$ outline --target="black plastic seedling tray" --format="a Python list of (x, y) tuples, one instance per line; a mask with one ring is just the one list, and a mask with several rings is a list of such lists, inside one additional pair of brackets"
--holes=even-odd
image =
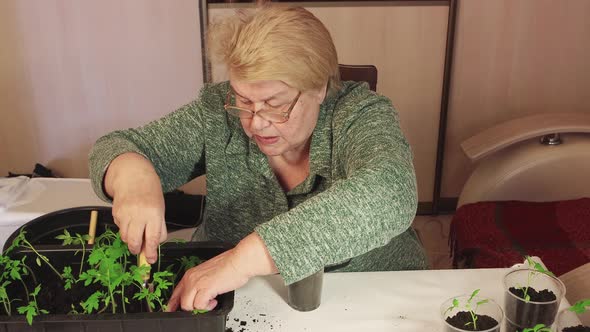
[[(27, 324), (24, 315), (0, 316), (0, 331), (10, 332), (15, 331), (61, 331), (65, 332), (94, 331), (114, 332), (121, 331), (129, 332), (133, 331), (150, 332), (194, 331), (203, 332), (225, 332), (227, 315), (233, 307), (234, 299), (234, 291), (218, 296), (218, 306), (212, 311), (196, 315), (190, 312), (175, 312), (171, 313), (159, 312), (147, 313), (144, 308), (140, 308), (137, 312), (129, 313), (68, 314), (69, 308), (64, 308), (64, 313), (51, 313), (35, 317), (32, 325)], [(228, 244), (208, 242), (190, 242), (188, 243), (169, 243), (161, 246), (161, 270), (172, 264), (177, 264), (177, 260), (183, 256), (196, 256), (205, 261), (232, 247)], [(62, 271), (64, 266), (71, 266), (73, 270), (79, 269), (80, 259), (80, 253), (74, 253), (81, 248), (77, 246), (45, 245), (36, 245), (36, 250), (47, 257), (58, 271)], [(16, 250), (10, 255), (14, 258), (20, 258), (27, 255), (26, 261), (36, 279), (42, 283), (49, 283), (53, 272), (43, 263), (40, 267), (35, 263), (36, 257), (30, 250)], [(47, 287), (40, 295), (51, 298), (53, 306), (58, 305), (65, 300), (63, 287)], [(29, 285), (28, 289), (34, 289), (35, 283), (29, 275), (25, 280)], [(10, 292), (19, 292), (18, 287), (11, 287)], [(151, 269), (156, 269), (158, 264), (154, 264)], [(65, 307), (70, 304), (61, 303)], [(43, 294), (44, 291), (51, 294)]]
[[(99, 206), (85, 206), (65, 209), (52, 212), (38, 217), (30, 221), (22, 226), (7, 239), (4, 245), (3, 251), (8, 248), (21, 229), (27, 230), (27, 238), (33, 245), (44, 244), (61, 244), (61, 240), (56, 240), (55, 236), (62, 234), (65, 228), (71, 233), (87, 234), (88, 230), (91, 211), (95, 210), (98, 213), (96, 234), (102, 234), (107, 227), (114, 230), (118, 229), (113, 220), (112, 211), (111, 207)], [(166, 223), (168, 231), (178, 230), (178, 229), (194, 227), (198, 224), (198, 212), (192, 215), (186, 212), (190, 200), (196, 201), (201, 196), (181, 195), (172, 195), (170, 194), (166, 200)], [(191, 207), (199, 211), (199, 206), (194, 201)]]

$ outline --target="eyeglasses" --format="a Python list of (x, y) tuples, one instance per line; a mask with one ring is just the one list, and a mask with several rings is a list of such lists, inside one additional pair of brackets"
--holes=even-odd
[(297, 102), (302, 92), (299, 92), (286, 111), (283, 111), (286, 104), (276, 107), (271, 106), (265, 103), (261, 109), (256, 111), (243, 107), (252, 103), (250, 102), (242, 102), (237, 98), (234, 90), (231, 87), (227, 94), (224, 108), (230, 115), (241, 118), (250, 119), (257, 115), (267, 121), (274, 123), (283, 123), (288, 121), (290, 114)]

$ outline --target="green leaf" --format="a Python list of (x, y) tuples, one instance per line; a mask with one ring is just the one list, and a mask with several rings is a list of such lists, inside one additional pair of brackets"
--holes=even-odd
[(40, 290), (41, 290), (41, 286), (40, 284), (36, 286), (34, 290), (30, 295), (31, 296), (36, 296), (38, 295)]
[(101, 249), (103, 248), (95, 248), (90, 254), (88, 258), (88, 263), (92, 265), (95, 265), (101, 261), (105, 256), (104, 251)]
[(544, 324), (538, 324), (532, 329), (536, 332), (542, 332), (547, 331), (551, 332), (550, 331)]
[(489, 302), (489, 300), (487, 299), (483, 299), (485, 300), (482, 300), (478, 302), (477, 303), (476, 305), (478, 306)]
[(41, 266), (41, 262), (39, 257), (37, 257), (36, 260), (37, 265), (40, 266)]
[(28, 302), (30, 303), (26, 306), (22, 306), (17, 308), (17, 312), (20, 314), (25, 314), (26, 318), (27, 321), (29, 325), (32, 325), (33, 317), (37, 315), (37, 312), (33, 302)]
[(72, 274), (72, 270), (71, 266), (65, 266), (63, 270), (63, 275), (66, 276), (71, 276)]
[(194, 315), (206, 313), (208, 312), (208, 310), (204, 310), (196, 309), (191, 312), (194, 314)]
[(32, 324), (33, 319), (36, 314), (34, 311), (35, 310), (27, 310), (26, 315), (26, 319), (29, 325), (33, 325)]
[(99, 306), (99, 303), (100, 299), (105, 295), (101, 291), (97, 291), (94, 293), (84, 301), (80, 303), (85, 313), (90, 314), (93, 310), (97, 310)]
[(584, 299), (577, 302), (569, 308), (567, 309), (570, 311), (580, 314), (585, 312), (587, 307), (590, 307), (590, 299)]
[(19, 269), (15, 268), (10, 271), (10, 277), (14, 280), (20, 280), (21, 278), (20, 272)]

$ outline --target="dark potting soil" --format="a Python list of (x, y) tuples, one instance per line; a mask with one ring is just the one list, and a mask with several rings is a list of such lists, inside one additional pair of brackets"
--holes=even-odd
[(481, 315), (477, 314), (477, 322), (476, 320), (477, 329), (473, 329), (473, 324), (468, 324), (472, 322), (472, 318), (470, 313), (465, 311), (461, 311), (455, 315), (446, 319), (449, 324), (457, 328), (465, 330), (476, 331), (482, 331), (490, 329), (496, 327), (498, 327), (497, 331), (501, 330), (499, 324), (494, 318), (486, 315)]
[[(545, 289), (538, 291), (531, 287), (529, 287), (526, 294), (530, 296), (530, 301), (537, 302), (550, 302), (556, 300), (556, 296), (551, 290)], [(525, 298), (524, 294), (524, 290), (510, 286), (509, 290), (511, 293), (523, 299)]]
[[(83, 282), (74, 283), (71, 289), (67, 290), (64, 289), (64, 282), (57, 276), (55, 272), (43, 264), (41, 267), (35, 266), (35, 280), (29, 275), (24, 278), (26, 284), (29, 292), (33, 291), (37, 283), (41, 283), (41, 289), (36, 299), (40, 309), (46, 310), (51, 314), (72, 314), (72, 304), (76, 311), (80, 313), (84, 311), (80, 304), (98, 290), (106, 291), (98, 284), (92, 284), (85, 287)], [(130, 303), (125, 303), (125, 313), (132, 313), (147, 312), (147, 307), (144, 301), (133, 300), (133, 296), (138, 290), (137, 286), (131, 285), (125, 288), (125, 295)], [(23, 298), (13, 304), (13, 312), (18, 307), (26, 304), (22, 295), (25, 294), (24, 288), (20, 282), (13, 282), (14, 287), (11, 287), (8, 291), (10, 298)], [(123, 313), (122, 299), (121, 294), (114, 295), (116, 303), (116, 313)], [(72, 264), (73, 272), (77, 277), (79, 265)], [(96, 313), (104, 308), (104, 303), (101, 301), (97, 310), (92, 311)], [(112, 313), (112, 309), (110, 305), (104, 312), (106, 313)], [(1, 314), (5, 314), (4, 309)]]
[[(40, 309), (46, 310), (52, 315), (60, 314), (81, 313), (85, 311), (79, 303), (89, 298), (98, 289), (104, 292), (109, 292), (97, 284), (91, 284), (85, 287), (82, 281), (72, 284), (72, 289), (64, 290), (64, 281), (51, 269), (32, 252), (25, 250), (19, 250), (12, 253), (13, 259), (20, 259), (25, 256), (29, 272), (22, 278), (29, 292), (33, 291), (37, 285), (41, 285), (41, 289), (36, 299)], [(177, 284), (182, 276), (180, 258), (195, 256), (202, 260), (206, 260), (217, 255), (227, 249), (225, 245), (206, 247), (202, 247), (195, 245), (171, 244), (163, 250), (158, 270), (171, 270), (177, 277), (172, 284)], [(64, 271), (65, 266), (71, 267), (73, 275), (77, 278), (79, 273), (81, 257), (78, 249), (47, 247), (40, 252), (46, 256), (58, 271)], [(28, 301), (23, 285), (20, 281), (14, 281), (6, 288), (8, 297), (12, 300), (11, 313), (15, 316), (18, 307), (26, 305)], [(125, 296), (129, 302), (125, 304), (125, 313), (148, 313), (146, 301), (133, 300), (133, 295), (139, 291), (139, 286), (134, 284), (125, 287)], [(219, 303), (215, 310), (227, 308), (229, 298), (233, 303), (233, 293), (229, 293), (226, 298), (225, 294), (218, 299)], [(122, 294), (113, 294), (117, 307), (116, 313), (123, 313)], [(161, 295), (163, 302), (167, 302), (172, 292), (172, 286), (170, 289), (163, 291)], [(105, 307), (102, 299), (98, 305), (98, 309), (93, 310), (94, 315)], [(7, 315), (3, 305), (0, 305), (0, 316)], [(131, 259), (126, 263), (128, 267), (135, 264), (135, 259)], [(111, 305), (102, 313), (112, 313)], [(155, 312), (161, 309), (156, 305)], [(84, 270), (88, 269), (85, 263)]]
[(561, 332), (590, 332), (590, 328), (589, 326), (585, 326), (580, 325), (573, 327), (571, 327), (563, 328)]
[[(95, 292), (98, 290), (106, 291), (98, 284), (93, 284), (86, 286), (81, 282), (73, 284), (71, 289), (65, 291), (63, 287), (63, 282), (54, 274), (49, 274), (42, 283), (42, 287), (38, 299), (39, 306), (53, 314), (65, 314), (72, 313), (71, 305), (73, 304), (75, 309), (80, 313), (84, 312), (79, 302), (84, 301)], [(125, 295), (130, 303), (125, 303), (125, 313), (133, 313), (146, 312), (147, 305), (144, 306), (142, 301), (133, 300), (133, 296), (138, 290), (135, 285), (125, 287)], [(116, 306), (116, 313), (124, 313), (121, 294), (114, 295)], [(99, 305), (98, 310), (94, 310), (93, 313), (101, 311), (104, 307), (102, 300)], [(103, 311), (106, 313), (112, 313), (112, 308), (110, 305)]]
[[(72, 304), (77, 313), (83, 313), (84, 310), (80, 304), (87, 299), (98, 290), (106, 292), (109, 291), (97, 283), (84, 286), (84, 282), (80, 281), (73, 284), (71, 289), (67, 290), (64, 289), (64, 282), (59, 278), (55, 272), (44, 263), (40, 267), (33, 263), (29, 265), (33, 271), (22, 279), (27, 285), (28, 291), (32, 292), (37, 284), (41, 284), (41, 289), (36, 299), (40, 309), (46, 310), (51, 314), (75, 314), (72, 309)], [(121, 294), (115, 294), (114, 297), (116, 305), (116, 313), (135, 313), (148, 312), (147, 303), (143, 300), (140, 301), (133, 299), (133, 295), (139, 291), (138, 285), (133, 284), (125, 287), (125, 295), (128, 301), (123, 309), (123, 300)], [(14, 281), (7, 290), (10, 299), (21, 299), (13, 303), (11, 311), (16, 312), (16, 308), (27, 304), (24, 301), (26, 297), (23, 285), (19, 281)], [(67, 265), (72, 267), (72, 273), (78, 278), (79, 268), (79, 261)], [(66, 263), (62, 261), (56, 260), (52, 263), (58, 271), (62, 271)], [(163, 290), (162, 297), (166, 303), (173, 289)], [(104, 307), (104, 303), (101, 299), (97, 309), (93, 310), (94, 314), (102, 311)], [(112, 313), (112, 306), (110, 305), (102, 312), (107, 313)], [(0, 305), (0, 315), (6, 315), (4, 307)], [(177, 271), (178, 267), (173, 265), (172, 270)], [(156, 305), (155, 311), (160, 311), (160, 308)], [(179, 278), (174, 282), (177, 283)]]
[[(551, 291), (546, 289), (538, 291), (533, 288), (529, 287), (527, 293), (530, 297), (530, 301), (526, 302), (510, 296), (506, 297), (505, 305), (506, 327), (506, 332), (520, 331), (525, 328), (529, 328), (541, 324), (548, 326), (552, 325), (556, 317), (559, 306), (556, 300), (555, 294)], [(509, 291), (520, 299), (524, 299), (524, 292), (512, 286)]]

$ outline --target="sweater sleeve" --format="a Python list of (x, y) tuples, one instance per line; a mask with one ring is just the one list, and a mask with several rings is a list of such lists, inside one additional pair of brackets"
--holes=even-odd
[(345, 174), (344, 178), (333, 183), (331, 187), (309, 199), (286, 213), (279, 215), (256, 228), (256, 232), (261, 236), (286, 284), (296, 282), (328, 265), (336, 264), (384, 245), (409, 228), (417, 208), (417, 187), (410, 148), (399, 126), (398, 116), (387, 98), (374, 96), (370, 101), (361, 102), (361, 109), (351, 113), (342, 126), (335, 127), (334, 140), (335, 161)]
[(89, 162), (90, 176), (95, 193), (102, 199), (106, 201), (110, 200), (103, 187), (103, 180), (110, 163), (118, 156), (127, 152), (135, 152), (147, 158), (153, 165), (160, 178), (164, 192), (170, 191), (198, 176), (205, 173), (204, 141), (203, 106), (199, 99), (184, 106), (160, 119), (138, 128), (116, 131), (99, 138), (93, 147), (89, 155)]

